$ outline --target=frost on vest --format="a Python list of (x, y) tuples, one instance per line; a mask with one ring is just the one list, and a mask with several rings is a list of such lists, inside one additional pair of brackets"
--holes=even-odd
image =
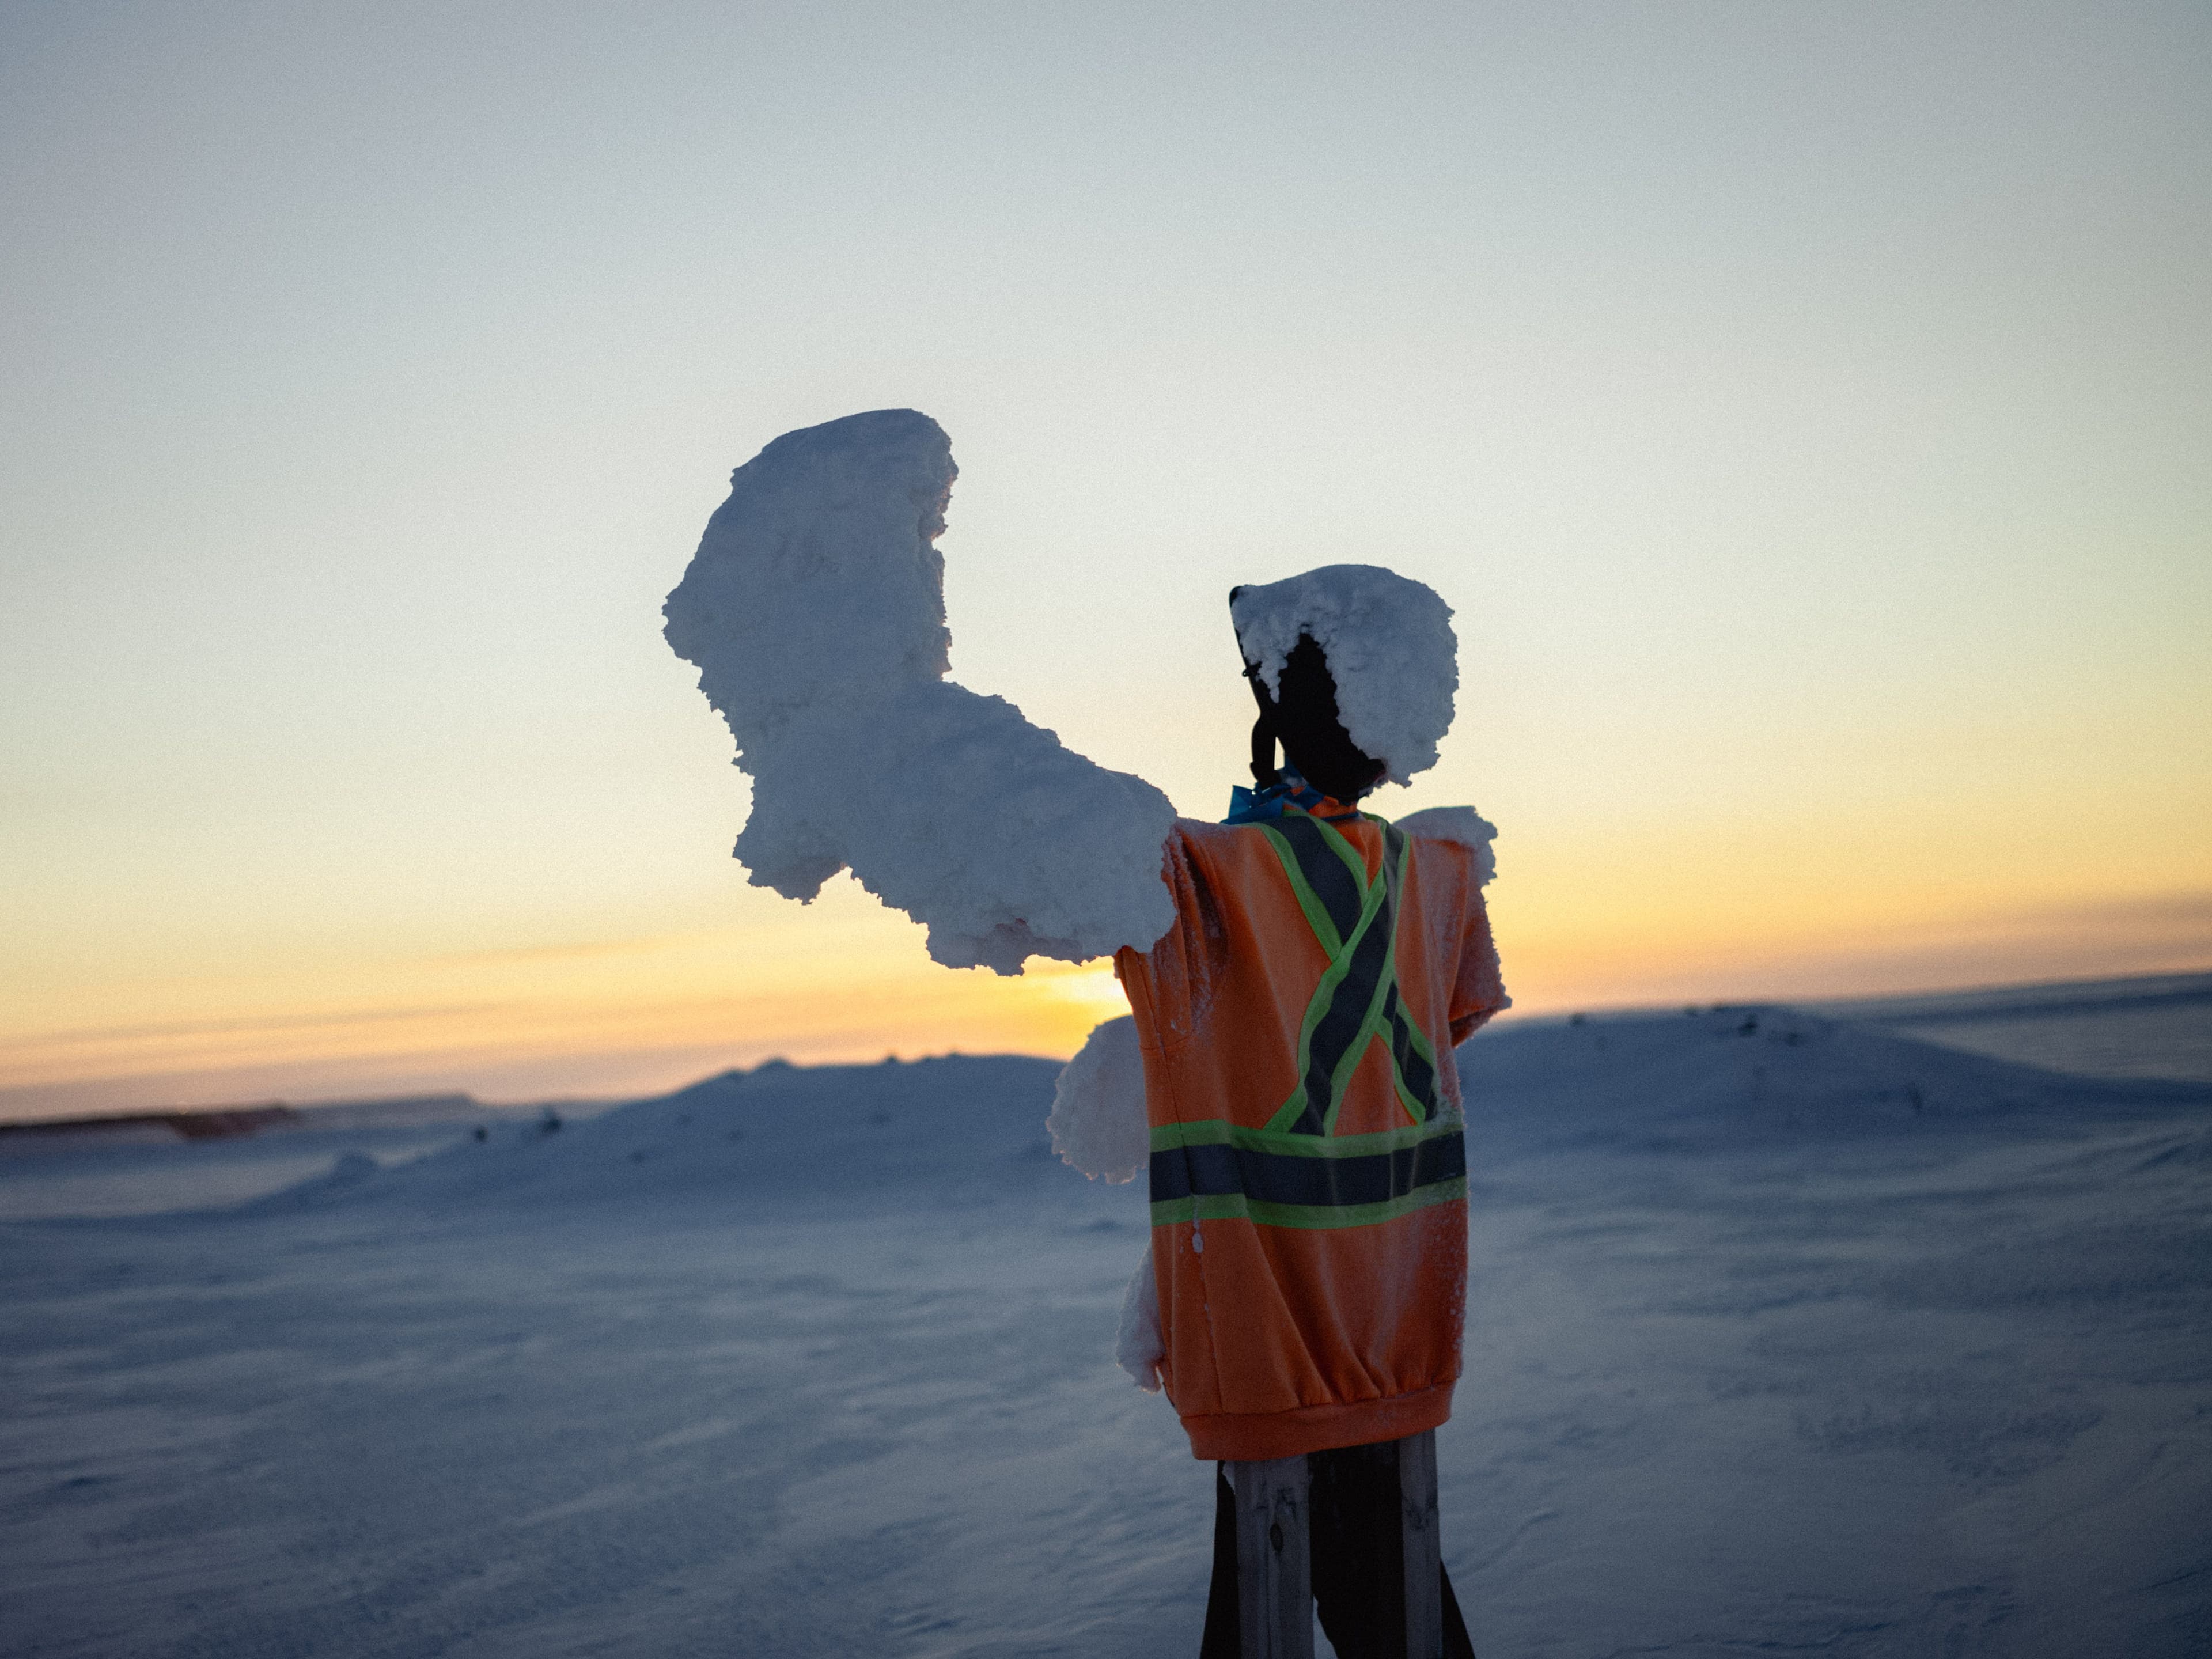
[(939, 537), (956, 470), (944, 430), (918, 411), (882, 410), (780, 436), (739, 469), (665, 611), (670, 647), (700, 669), (700, 687), (728, 724), (753, 787), (752, 812), (734, 848), (755, 884), (807, 902), (840, 870), (927, 928), (929, 954), (940, 963), (1017, 974), (1032, 954), (1075, 962), (1155, 942), (1175, 920), (1161, 861), (1174, 808), (1157, 787), (1076, 755), (1007, 702), (951, 684)]

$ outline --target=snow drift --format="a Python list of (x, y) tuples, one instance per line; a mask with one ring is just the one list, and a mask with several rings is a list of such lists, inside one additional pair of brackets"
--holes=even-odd
[(734, 849), (756, 884), (807, 902), (841, 869), (928, 928), (930, 955), (942, 964), (1017, 974), (1031, 954), (1077, 961), (1154, 942), (1174, 919), (1160, 866), (1174, 809), (1154, 786), (1076, 755), (1006, 701), (951, 684), (939, 538), (956, 471), (944, 430), (917, 410), (878, 410), (784, 434), (740, 468), (665, 611), (670, 647), (700, 669), (700, 687), (728, 724), (753, 787), (752, 814)]

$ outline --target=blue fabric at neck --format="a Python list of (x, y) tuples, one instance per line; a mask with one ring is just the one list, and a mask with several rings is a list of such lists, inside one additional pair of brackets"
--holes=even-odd
[(1232, 787), (1230, 814), (1221, 822), (1230, 825), (1264, 822), (1283, 817), (1285, 805), (1294, 805), (1310, 812), (1328, 799), (1294, 770), (1285, 767), (1279, 771), (1278, 783), (1259, 791), (1239, 786)]

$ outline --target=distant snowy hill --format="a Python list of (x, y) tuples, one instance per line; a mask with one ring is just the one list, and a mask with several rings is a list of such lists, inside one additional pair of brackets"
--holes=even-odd
[[(647, 1200), (756, 1205), (866, 1199), (894, 1204), (975, 1203), (1061, 1190), (1068, 1172), (1052, 1158), (1044, 1125), (1059, 1066), (1023, 1056), (948, 1056), (903, 1063), (802, 1068), (775, 1060), (568, 1124), (550, 1116), (498, 1124), (482, 1144), (463, 1139), (418, 1161), (380, 1170), (364, 1159), (267, 1202), (277, 1207), (308, 1201), (583, 1203)], [(2188, 1083), (2092, 1080), (2014, 1065), (1783, 1007), (1747, 1007), (1511, 1025), (1480, 1036), (1458, 1051), (1474, 1162), (1547, 1147), (1760, 1152), (1848, 1139), (1925, 1139), (1972, 1127), (2043, 1134), (2208, 1102), (2212, 1089)]]
[(1478, 1037), (1457, 1052), (1474, 1137), (1490, 1136), (1498, 1149), (1550, 1142), (1656, 1150), (1761, 1148), (1855, 1138), (1912, 1139), (1973, 1127), (2041, 1133), (2212, 1101), (2212, 1086), (2191, 1083), (2093, 1079), (2041, 1070), (1782, 1006), (1744, 1006), (1666, 1015), (1628, 1015), (1510, 1027)]
[(871, 1200), (902, 1205), (974, 1201), (1058, 1182), (1044, 1123), (1059, 1064), (1026, 1056), (952, 1056), (863, 1066), (800, 1067), (780, 1061), (717, 1075), (668, 1095), (630, 1103), (577, 1122), (550, 1115), (493, 1126), (482, 1143), (465, 1138), (416, 1161), (377, 1170), (361, 1161), (264, 1202), (269, 1208), (333, 1200), (445, 1206), (461, 1201), (566, 1205), (675, 1200), (714, 1206)]

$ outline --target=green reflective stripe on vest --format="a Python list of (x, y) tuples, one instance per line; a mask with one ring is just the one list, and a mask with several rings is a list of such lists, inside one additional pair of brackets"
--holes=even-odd
[[(1312, 818), (1285, 818), (1280, 828), (1269, 826), (1269, 841), (1297, 886), (1313, 895), (1328, 925), (1314, 930), (1331, 957), (1303, 1020), (1296, 1057), (1299, 1085), (1268, 1127), (1319, 1135), (1333, 1133), (1336, 1102), (1364, 1046), (1358, 1038), (1371, 1019), (1391, 965), (1395, 943), (1390, 906), (1392, 881), (1367, 881), (1363, 860), (1340, 833)], [(1331, 842), (1343, 845), (1352, 854), (1348, 861), (1337, 854)]]
[(1259, 1225), (1306, 1230), (1325, 1230), (1375, 1225), (1434, 1205), (1466, 1198), (1468, 1184), (1464, 1177), (1418, 1188), (1401, 1197), (1371, 1204), (1355, 1206), (1313, 1206), (1274, 1204), (1234, 1194), (1197, 1196), (1151, 1205), (1150, 1224), (1154, 1226), (1218, 1220), (1247, 1220)]
[(1395, 928), (1408, 844), (1401, 831), (1377, 817), (1384, 842), (1382, 871), (1370, 880), (1358, 849), (1330, 824), (1304, 814), (1289, 814), (1261, 827), (1328, 962), (1302, 1022), (1297, 1058), (1298, 1084), (1267, 1126), (1271, 1132), (1333, 1136), (1344, 1090), (1374, 1040), (1381, 1038), (1391, 1060), (1395, 1094), (1413, 1123), (1426, 1122), (1437, 1111), (1435, 1051), (1397, 995)]
[(1232, 1146), (1279, 1154), (1319, 1158), (1358, 1158), (1394, 1152), (1464, 1129), (1461, 1121), (1439, 1117), (1380, 1132), (1324, 1137), (1261, 1128), (1244, 1127), (1224, 1119), (1180, 1121), (1152, 1127), (1149, 1132), (1149, 1151), (1162, 1152), (1194, 1146)]
[(1346, 938), (1356, 928), (1366, 901), (1368, 886), (1363, 863), (1349, 872), (1340, 872), (1319, 857), (1327, 845), (1320, 842), (1319, 829), (1312, 820), (1285, 818), (1280, 828), (1270, 823), (1258, 825), (1278, 856), (1308, 923), (1332, 961), (1343, 952)]
[(1436, 1059), (1426, 1038), (1405, 1009), (1394, 982), (1384, 1012), (1384, 1021), (1395, 1064), (1394, 1083), (1402, 1104), (1416, 1120), (1425, 1119), (1431, 1114), (1436, 1098)]

